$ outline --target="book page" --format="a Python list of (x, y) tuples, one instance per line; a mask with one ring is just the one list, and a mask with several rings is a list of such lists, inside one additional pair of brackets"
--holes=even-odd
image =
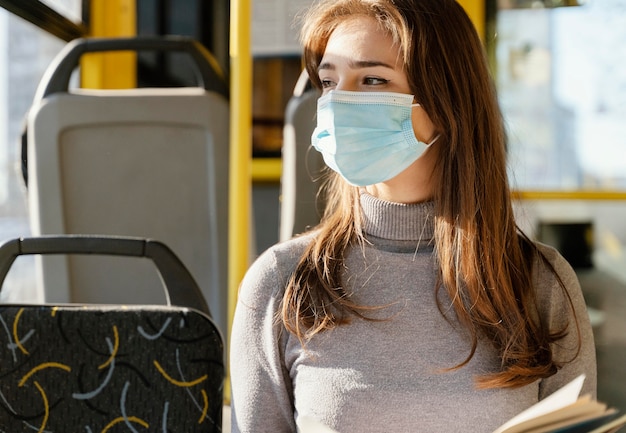
[(529, 420), (546, 414), (573, 404), (577, 401), (586, 376), (582, 374), (568, 384), (516, 416), (496, 430), (492, 433), (504, 433), (510, 428), (516, 425)]
[(588, 395), (585, 399), (580, 399), (574, 404), (558, 410), (521, 423), (514, 426), (507, 430), (506, 433), (522, 432), (535, 433), (548, 433), (575, 426), (591, 420), (603, 419), (605, 416), (613, 414), (607, 410), (606, 405), (592, 400)]

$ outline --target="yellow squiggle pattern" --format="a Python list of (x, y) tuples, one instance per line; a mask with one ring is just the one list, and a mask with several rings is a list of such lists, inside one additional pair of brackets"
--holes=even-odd
[(191, 387), (196, 385), (202, 382), (208, 378), (206, 374), (197, 379), (193, 381), (179, 381), (173, 378), (167, 374), (158, 362), (158, 361), (154, 360), (153, 362), (158, 371), (162, 374), (164, 378), (173, 384), (177, 386), (184, 387)]
[(203, 400), (203, 408), (201, 416), (199, 420), (198, 419), (198, 424), (203, 424), (201, 423), (205, 420), (208, 410), (208, 406), (209, 402), (208, 401), (208, 397), (206, 391), (202, 388), (201, 393)]
[(98, 365), (98, 369), (103, 369), (105, 368), (112, 362), (116, 355), (118, 351), (119, 347), (119, 336), (117, 326), (113, 325), (114, 341), (114, 346), (111, 355), (107, 361), (99, 366)]
[(26, 349), (21, 343), (17, 332), (18, 324), (20, 318), (24, 310), (24, 308), (20, 308), (18, 312), (16, 313), (13, 324), (13, 337), (15, 341), (16, 346), (26, 355), (30, 354), (29, 353)]
[(128, 421), (133, 422), (139, 424), (145, 428), (149, 428), (149, 424), (143, 420), (139, 418), (135, 417), (130, 417), (126, 418), (122, 417), (118, 417), (110, 422), (102, 431), (102, 433), (105, 433), (117, 424)]
[(42, 423), (38, 431), (38, 433), (40, 433), (44, 432), (46, 424), (47, 424), (49, 417), (49, 403), (46, 395), (45, 392), (41, 386), (37, 381), (33, 381), (34, 384), (41, 394), (44, 405), (44, 417), (42, 421)]
[(19, 387), (22, 387), (31, 376), (37, 372), (44, 369), (49, 368), (59, 368), (68, 372), (72, 371), (70, 367), (64, 364), (53, 362), (45, 362), (35, 367), (31, 370), (25, 375), (23, 377), (18, 384)]

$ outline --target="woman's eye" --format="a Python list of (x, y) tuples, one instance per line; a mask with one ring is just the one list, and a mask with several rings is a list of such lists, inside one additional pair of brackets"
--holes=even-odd
[(333, 87), (335, 84), (332, 80), (326, 79), (321, 79), (321, 82), (322, 88), (326, 89), (327, 88)]
[(366, 77), (364, 80), (364, 84), (367, 85), (382, 85), (387, 84), (390, 80), (385, 79), (377, 77)]

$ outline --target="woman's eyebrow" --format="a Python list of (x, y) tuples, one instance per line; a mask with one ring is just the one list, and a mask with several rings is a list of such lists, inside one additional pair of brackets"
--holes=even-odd
[[(393, 65), (380, 61), (372, 60), (352, 60), (347, 63), (351, 69), (356, 69), (372, 67), (385, 67), (391, 69), (396, 69)], [(325, 70), (335, 70), (336, 66), (333, 64), (328, 62), (324, 62), (317, 67), (318, 71)]]
[(336, 70), (335, 65), (328, 62), (326, 62), (320, 64), (317, 69), (318, 71), (325, 70)]
[(395, 69), (394, 66), (387, 63), (381, 61), (371, 60), (358, 60), (360, 61), (353, 60), (355, 61), (350, 61), (349, 64), (350, 68), (355, 69), (373, 67), (378, 67), (380, 66), (385, 67), (391, 69)]

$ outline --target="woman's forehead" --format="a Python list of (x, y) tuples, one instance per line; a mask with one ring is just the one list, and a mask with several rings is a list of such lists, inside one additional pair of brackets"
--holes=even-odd
[(373, 18), (362, 15), (358, 15), (349, 18), (339, 24), (331, 34), (325, 48), (323, 58), (325, 62), (336, 57), (353, 59), (359, 61), (380, 61), (397, 66), (401, 58), (400, 49), (386, 30)]

